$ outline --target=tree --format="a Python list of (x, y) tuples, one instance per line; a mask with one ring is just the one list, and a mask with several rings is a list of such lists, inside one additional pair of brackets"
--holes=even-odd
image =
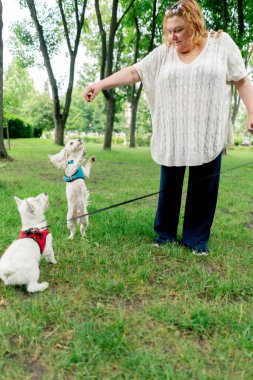
[[(115, 48), (116, 35), (120, 25), (122, 21), (133, 5), (135, 0), (129, 0), (128, 6), (124, 10), (120, 18), (117, 17), (119, 5), (119, 0), (112, 0), (111, 12), (111, 16), (109, 30), (107, 34), (102, 17), (100, 7), (100, 0), (95, 0), (95, 6), (97, 18), (101, 40), (101, 55), (100, 78), (101, 80), (109, 76), (118, 69), (119, 63), (117, 59), (120, 55), (122, 47), (119, 41), (117, 45), (118, 52)], [(111, 89), (102, 91), (106, 101), (107, 117), (105, 132), (104, 143), (104, 149), (111, 149), (112, 135), (115, 118), (116, 102), (115, 89)], [(106, 38), (108, 33), (108, 39)]]
[(4, 145), (3, 132), (3, 46), (2, 31), (3, 27), (2, 12), (3, 12), (2, 1), (0, 0), (0, 159), (6, 158), (10, 160), (12, 160), (12, 159), (8, 154), (6, 150)]
[(5, 112), (11, 113), (22, 116), (22, 109), (24, 102), (35, 97), (37, 95), (38, 91), (35, 89), (33, 80), (26, 69), (22, 66), (17, 58), (14, 58), (12, 62), (7, 69), (4, 74), (4, 108)]
[[(133, 16), (135, 28), (134, 33), (134, 54), (133, 63), (135, 63), (139, 60), (145, 55), (153, 50), (155, 41), (157, 24), (157, 16), (158, 0), (153, 0), (151, 3), (150, 1), (146, 2), (142, 1), (138, 6), (133, 8)], [(137, 87), (134, 83), (131, 87), (130, 105), (131, 105), (130, 132), (130, 147), (135, 147), (135, 142), (136, 120), (138, 105), (142, 89), (142, 83)], [(144, 13), (145, 14), (145, 18), (141, 15)], [(143, 8), (145, 10), (143, 13)]]
[[(36, 0), (20, 0), (21, 6), (29, 8), (30, 14), (36, 33), (36, 38), (34, 38), (34, 30), (29, 29), (30, 24), (21, 23), (17, 23), (13, 30), (16, 38), (16, 47), (20, 47), (20, 44), (30, 52), (26, 58), (26, 64), (33, 65), (35, 56), (31, 55), (39, 50), (43, 58), (43, 63), (47, 71), (52, 93), (53, 108), (53, 112), (55, 127), (55, 144), (64, 145), (64, 130), (68, 118), (74, 82), (74, 74), (76, 58), (80, 41), (81, 32), (83, 27), (87, 0), (57, 0), (57, 7), (53, 9), (48, 7), (46, 3), (41, 2), (36, 4)], [(51, 59), (54, 53), (58, 50), (63, 39), (66, 43), (69, 57), (69, 75), (66, 93), (65, 94), (64, 104), (62, 106), (59, 92), (59, 87), (52, 66)], [(20, 58), (24, 58), (23, 51), (14, 50), (19, 53)]]
[(87, 132), (94, 132), (103, 133), (106, 120), (105, 104), (104, 99), (102, 94), (99, 94), (96, 99), (96, 102), (88, 103), (84, 102), (80, 95), (84, 86), (80, 84), (76, 86), (73, 92), (73, 97), (71, 105), (70, 112), (66, 128), (69, 130)]
[[(200, 0), (203, 9), (206, 16), (207, 28), (216, 30), (221, 29), (229, 33), (241, 49), (246, 68), (248, 68), (253, 52), (253, 9), (253, 4), (252, 0)], [(233, 85), (232, 92), (233, 97), (232, 112), (232, 122), (234, 125), (240, 106), (240, 97)]]
[(22, 105), (21, 112), (25, 117), (32, 125), (35, 132), (39, 137), (43, 131), (48, 131), (54, 129), (54, 124), (52, 108), (52, 103), (48, 93), (44, 91), (43, 93), (38, 93), (40, 92), (35, 93), (33, 97), (26, 98)]

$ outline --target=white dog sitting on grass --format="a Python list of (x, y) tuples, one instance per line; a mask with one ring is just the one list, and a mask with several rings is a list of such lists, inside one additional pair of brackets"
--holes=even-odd
[(32, 293), (45, 290), (48, 286), (47, 282), (38, 283), (40, 273), (39, 266), (40, 259), (43, 257), (50, 263), (56, 264), (52, 242), (52, 236), (47, 227), (47, 222), (44, 215), (49, 203), (47, 194), (42, 193), (36, 197), (31, 197), (23, 200), (14, 196), (21, 218), (22, 224), (22, 229), (19, 236), (19, 239), (14, 241), (8, 248), (0, 259), (0, 277), (6, 285), (26, 285), (28, 292)]
[[(95, 160), (95, 159), (92, 155), (83, 168), (82, 163), (86, 154), (86, 150), (83, 141), (79, 139), (75, 139), (67, 142), (64, 148), (58, 153), (54, 155), (49, 155), (50, 160), (56, 168), (65, 170), (65, 174), (64, 179), (66, 183), (66, 194), (68, 206), (67, 219), (67, 226), (70, 232), (69, 239), (73, 239), (75, 234), (75, 228), (76, 224), (80, 224), (80, 232), (81, 236), (85, 236), (85, 230), (88, 225), (88, 221), (87, 208), (89, 193), (86, 186), (85, 180), (89, 177), (91, 168)], [(86, 215), (79, 218), (82, 215)]]

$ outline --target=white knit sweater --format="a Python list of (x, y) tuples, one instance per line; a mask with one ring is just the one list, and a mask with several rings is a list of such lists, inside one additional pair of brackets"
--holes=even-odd
[(155, 49), (143, 59), (134, 65), (143, 83), (144, 89), (147, 96), (151, 112), (152, 124), (151, 155), (155, 162), (167, 166), (194, 166), (209, 162), (218, 156), (227, 142), (233, 142), (232, 127), (230, 117), (231, 93), (231, 81), (237, 81), (248, 75), (239, 49), (229, 35), (223, 32), (220, 36), (209, 33), (205, 47), (197, 58), (190, 64), (185, 64), (179, 59), (176, 49), (163, 44)]

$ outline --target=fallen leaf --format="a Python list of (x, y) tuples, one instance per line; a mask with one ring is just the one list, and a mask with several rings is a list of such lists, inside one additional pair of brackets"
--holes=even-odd
[(0, 306), (6, 306), (5, 300), (2, 296), (0, 299)]
[(58, 342), (55, 346), (56, 349), (64, 350), (68, 350), (69, 348), (68, 347), (63, 345), (59, 343)]

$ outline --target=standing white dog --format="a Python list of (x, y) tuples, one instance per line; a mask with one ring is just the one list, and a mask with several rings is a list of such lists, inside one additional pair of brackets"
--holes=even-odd
[(83, 168), (82, 163), (86, 154), (86, 150), (83, 141), (79, 139), (75, 139), (67, 142), (64, 148), (57, 154), (53, 155), (49, 155), (49, 157), (54, 166), (58, 168), (65, 169), (65, 174), (64, 179), (66, 183), (66, 193), (68, 205), (67, 220), (67, 226), (70, 232), (69, 239), (73, 239), (75, 234), (75, 225), (80, 223), (80, 232), (81, 236), (85, 236), (85, 230), (88, 225), (88, 215), (78, 218), (78, 216), (87, 214), (87, 207), (89, 194), (84, 180), (89, 177), (91, 168), (96, 158), (91, 157)]
[(4, 253), (0, 260), (0, 277), (6, 285), (26, 285), (28, 292), (44, 291), (48, 286), (47, 282), (38, 283), (40, 273), (39, 266), (39, 262), (42, 256), (49, 262), (56, 264), (56, 262), (52, 245), (52, 236), (47, 227), (47, 222), (44, 215), (45, 211), (48, 207), (48, 195), (43, 193), (35, 197), (31, 197), (23, 200), (14, 196), (21, 218), (22, 224), (22, 229), (19, 236), (19, 239), (14, 241)]

